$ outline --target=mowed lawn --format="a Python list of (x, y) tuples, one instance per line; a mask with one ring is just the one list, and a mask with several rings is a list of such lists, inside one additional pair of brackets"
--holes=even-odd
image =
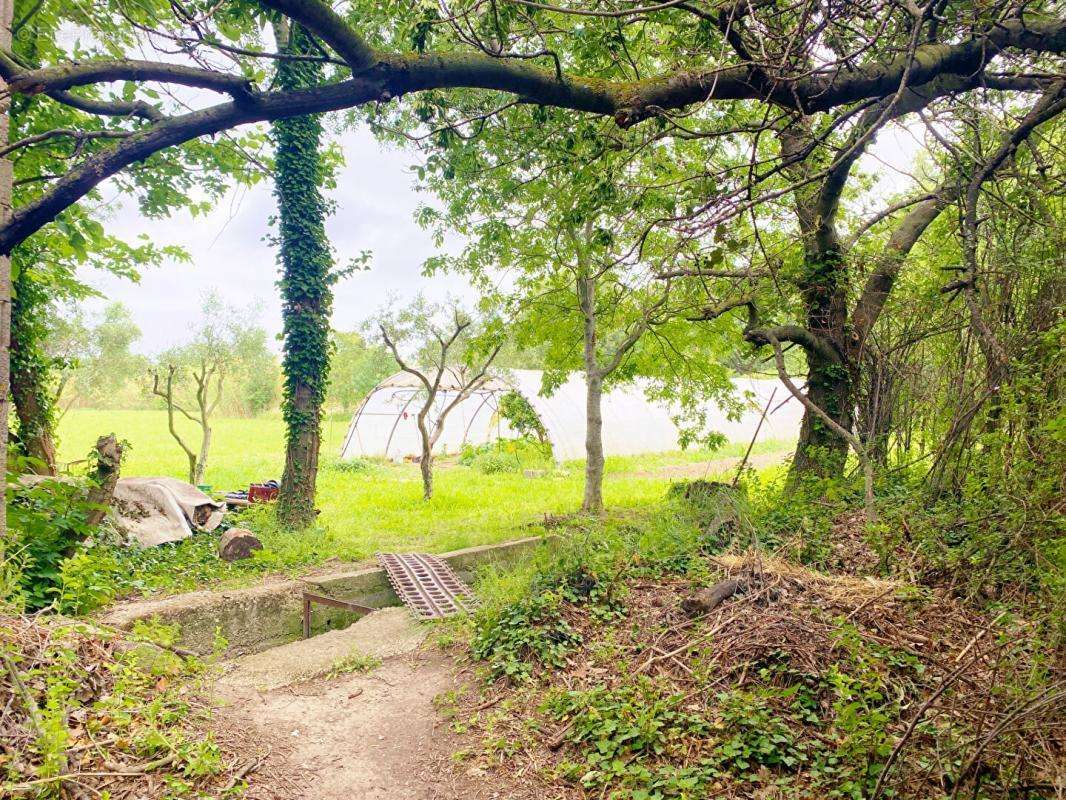
[[(441, 552), (540, 533), (544, 515), (574, 512), (579, 507), (583, 488), (583, 462), (572, 462), (541, 477), (526, 477), (520, 472), (487, 474), (445, 458), (435, 473), (435, 497), (429, 502), (423, 501), (417, 464), (376, 464), (364, 471), (350, 471), (337, 464), (337, 455), (347, 427), (347, 416), (335, 415), (325, 421), (317, 503), (321, 511), (319, 527), (299, 537), (280, 531), (266, 539), (265, 567), (303, 567), (333, 558), (358, 562), (381, 550), (397, 549)], [(99, 435), (112, 432), (129, 443), (121, 471), (127, 476), (167, 475), (187, 479), (187, 459), (168, 432), (165, 412), (150, 410), (113, 411), (73, 409), (64, 416), (59, 427), (60, 461), (69, 462), (84, 458)], [(281, 418), (277, 414), (251, 419), (229, 418), (217, 419), (205, 482), (218, 492), (247, 487), (248, 483), (280, 477), (284, 461), (284, 433)], [(608, 459), (604, 499), (610, 509), (622, 512), (660, 501), (670, 484), (682, 477), (731, 475), (729, 459), (743, 454), (747, 444), (734, 444), (715, 452), (697, 451)], [(776, 454), (784, 455), (789, 445), (779, 442), (762, 442), (754, 450), (764, 464)], [(193, 425), (183, 419), (180, 430), (192, 434)]]

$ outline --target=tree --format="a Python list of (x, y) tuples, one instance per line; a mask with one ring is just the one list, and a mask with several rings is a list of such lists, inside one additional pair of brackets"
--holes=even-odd
[[(259, 333), (239, 311), (226, 306), (214, 295), (208, 295), (203, 305), (203, 317), (190, 343), (162, 353), (152, 371), (151, 393), (163, 400), (167, 413), (168, 431), (187, 456), (189, 483), (202, 484), (207, 467), (212, 439), (212, 417), (218, 408), (225, 387), (239, 361), (243, 341), (247, 340), (251, 329), (253, 339)], [(199, 443), (194, 449), (178, 430), (176, 413), (193, 423), (199, 428)]]
[[(200, 360), (184, 367), (169, 362), (164, 370), (156, 369), (152, 376), (152, 393), (164, 400), (167, 414), (169, 432), (185, 453), (189, 463), (188, 479), (190, 483), (201, 484), (206, 470), (212, 435), (210, 419), (220, 401), (225, 373), (225, 364), (220, 356), (206, 354)], [(178, 431), (175, 422), (175, 411), (200, 427), (200, 441), (198, 449), (192, 449)], [(195, 385), (193, 393), (194, 405), (191, 412), (175, 398), (175, 380), (181, 381), (187, 372)], [(159, 377), (164, 374), (162, 382)]]
[(428, 501), (433, 496), (433, 449), (443, 430), (450, 412), (489, 381), (488, 371), (503, 345), (491, 322), (478, 323), (455, 304), (448, 308), (428, 303), (420, 296), (407, 309), (383, 314), (377, 324), (382, 338), (401, 370), (415, 376), (423, 386), (424, 392), (416, 418), (421, 444), (420, 468), (423, 482), (423, 498)]
[[(700, 103), (750, 100), (807, 115), (826, 114), (869, 101), (891, 96), (903, 86), (931, 85), (942, 95), (990, 82), (1011, 88), (1041, 83), (1024, 72), (984, 77), (990, 65), (1005, 55), (1066, 52), (1066, 22), (1050, 3), (1026, 4), (1022, 11), (1006, 0), (992, 4), (976, 17), (949, 3), (938, 13), (900, 3), (884, 9), (856, 4), (839, 13), (821, 7), (825, 0), (806, 0), (788, 7), (735, 5), (716, 12), (680, 6), (648, 9), (517, 8), (502, 21), (498, 12), (475, 3), (444, 19), (436, 11), (356, 3), (346, 19), (321, 0), (262, 0), (261, 5), (301, 25), (321, 42), (326, 53), (303, 62), (342, 64), (353, 75), (315, 91), (289, 87), (265, 91), (260, 59), (288, 61), (283, 54), (262, 51), (257, 29), (258, 7), (232, 0), (204, 19), (169, 18), (165, 5), (141, 10), (156, 39), (180, 43), (195, 65), (125, 58), (120, 39), (107, 57), (29, 69), (9, 52), (0, 61), (0, 74), (18, 95), (40, 95), (83, 112), (129, 120), (127, 126), (95, 131), (91, 138), (118, 140), (86, 157), (34, 201), (19, 208), (0, 230), (0, 252), (6, 252), (107, 178), (161, 150), (246, 124), (379, 103), (409, 93), (464, 87), (510, 93), (525, 101), (612, 117), (623, 127)], [(168, 117), (153, 101), (149, 82), (225, 95), (222, 103)], [(643, 63), (606, 56), (617, 46), (619, 25), (627, 44), (638, 39), (649, 14), (676, 45), (667, 52), (650, 42), (636, 53)], [(559, 53), (596, 51), (607, 75), (580, 75), (564, 71)], [(129, 80), (133, 99), (87, 96), (71, 89), (99, 86)], [(212, 62), (220, 51), (237, 67), (229, 72)], [(71, 134), (55, 129), (24, 147)], [(109, 23), (110, 15), (104, 15), (81, 21), (93, 28)], [(457, 21), (473, 17), (479, 23), (469, 30)], [(734, 54), (733, 63), (719, 64), (722, 51)], [(749, 23), (747, 36), (737, 34), (742, 21)], [(749, 49), (753, 37), (762, 41), (759, 50)], [(81, 128), (73, 136), (90, 139)]]
[[(284, 344), (283, 370), (285, 383), (283, 413), (286, 426), (286, 456), (277, 509), (280, 522), (294, 528), (308, 527), (315, 519), (314, 501), (321, 433), (321, 414), (329, 379), (329, 325), (332, 303), (332, 257), (323, 227), (328, 206), (319, 188), (327, 176), (321, 153), (322, 124), (318, 116), (308, 115), (281, 119), (273, 125), (276, 142), (276, 194), (278, 201), (278, 242), (282, 276), (279, 282), (283, 298)], [(280, 60), (278, 67), (278, 84), (288, 90), (298, 90), (316, 86), (321, 80), (321, 65), (313, 60)], [(313, 41), (302, 25), (275, 27), (284, 52), (303, 57), (316, 52)]]
[[(80, 302), (94, 293), (79, 279), (78, 269), (101, 269), (136, 281), (138, 268), (157, 264), (166, 256), (180, 260), (188, 257), (177, 247), (160, 247), (144, 239), (131, 245), (107, 234), (98, 219), (99, 211), (85, 203), (68, 207), (54, 226), (36, 233), (12, 251), (14, 290), (12, 313), (13, 344), (10, 383), (16, 413), (18, 446), (44, 471), (55, 473), (54, 432), (58, 391), (68, 382), (70, 365), (50, 353), (55, 336), (53, 330), (57, 307)], [(17, 204), (35, 199), (57, 167), (115, 139), (115, 132), (98, 130), (90, 121), (87, 131), (72, 130), (90, 119), (79, 108), (40, 97), (18, 96), (12, 103), (9, 120), (15, 146), (13, 195)], [(223, 174), (240, 179), (240, 167), (225, 158), (226, 147), (214, 149), (215, 170), (200, 173), (194, 180), (173, 170), (197, 144), (193, 143), (166, 156), (152, 159), (135, 173), (119, 179), (124, 188), (136, 188), (143, 212), (150, 216), (162, 216), (178, 205), (196, 210), (206, 207), (201, 192), (196, 199), (180, 189), (196, 183), (212, 198), (225, 188)], [(15, 7), (16, 32), (13, 54), (23, 65), (36, 66), (48, 60), (68, 61), (75, 56), (63, 50), (61, 28), (72, 21), (59, 3), (17, 0)], [(133, 29), (127, 20), (111, 21), (110, 39), (121, 40)], [(41, 142), (41, 147), (20, 148), (18, 142)], [(52, 136), (55, 130), (67, 131), (62, 136)]]
[(100, 319), (90, 330), (90, 348), (88, 352), (76, 355), (77, 365), (74, 381), (81, 401), (88, 404), (107, 408), (123, 395), (123, 390), (143, 375), (148, 367), (147, 357), (133, 351), (132, 346), (141, 339), (141, 331), (134, 321), (131, 310), (119, 301), (106, 306)]
[[(560, 127), (548, 113), (516, 111), (507, 122), (472, 137), (450, 139), (423, 170), (423, 180), (446, 202), (443, 211), (426, 209), (421, 218), (439, 231), (458, 230), (472, 241), (458, 259), (432, 259), (429, 266), (460, 271), (474, 280), (482, 293), (497, 292), (508, 307), (515, 344), (537, 352), (546, 371), (545, 391), (550, 392), (576, 371), (585, 378), (585, 481), (582, 511), (595, 514), (602, 512), (604, 462), (602, 401), (605, 388), (640, 376), (669, 383), (672, 397), (694, 406), (724, 389), (723, 371), (709, 359), (708, 347), (676, 347), (689, 338), (683, 318), (692, 312), (691, 296), (675, 293), (673, 278), (659, 279), (676, 261), (697, 257), (699, 243), (654, 227), (656, 218), (676, 212), (684, 192), (646, 189), (637, 197), (630, 187), (657, 173), (671, 153), (653, 152), (636, 159), (617, 141), (586, 120), (568, 120)], [(522, 169), (497, 168), (513, 159), (522, 159)]]

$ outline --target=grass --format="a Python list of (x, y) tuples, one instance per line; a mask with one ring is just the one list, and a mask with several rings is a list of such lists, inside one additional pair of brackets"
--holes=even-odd
[[(247, 583), (265, 571), (295, 572), (334, 558), (350, 562), (368, 559), (377, 551), (398, 549), (441, 552), (541, 533), (544, 517), (572, 512), (580, 506), (583, 486), (583, 462), (571, 462), (543, 477), (525, 478), (520, 472), (487, 474), (445, 461), (435, 473), (435, 498), (423, 502), (418, 467), (411, 464), (372, 464), (369, 469), (353, 470), (339, 466), (336, 456), (347, 427), (347, 417), (338, 415), (326, 419), (318, 485), (319, 527), (299, 534), (273, 528), (262, 513), (252, 522), (265, 545), (252, 561), (226, 565), (214, 558), (214, 537), (196, 537), (175, 546), (115, 555), (122, 563), (124, 594), (183, 591), (207, 583)], [(185, 455), (167, 432), (165, 412), (150, 410), (109, 411), (74, 409), (65, 415), (59, 427), (60, 461), (83, 459), (99, 434), (113, 433), (130, 444), (123, 463), (123, 475), (166, 475), (188, 478)], [(218, 492), (244, 487), (250, 482), (280, 477), (284, 460), (283, 427), (278, 415), (249, 419), (219, 419), (214, 426), (214, 439), (205, 479)], [(701, 462), (742, 456), (747, 444), (737, 444), (712, 453), (705, 451), (608, 458), (604, 487), (605, 503), (620, 515), (659, 501), (681, 467), (694, 477), (715, 476), (716, 469), (700, 469)], [(755, 453), (785, 452), (784, 443), (758, 443)]]

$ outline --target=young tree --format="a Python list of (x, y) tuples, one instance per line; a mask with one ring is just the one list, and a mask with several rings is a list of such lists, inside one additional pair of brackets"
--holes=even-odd
[[(242, 344), (250, 336), (255, 337), (262, 332), (250, 324), (250, 320), (235, 309), (226, 306), (214, 295), (207, 295), (203, 307), (203, 316), (191, 342), (161, 354), (151, 375), (151, 393), (163, 400), (167, 412), (168, 430), (188, 458), (189, 483), (202, 484), (207, 467), (212, 439), (212, 418), (219, 406), (224, 390), (239, 363)], [(199, 443), (194, 448), (178, 430), (176, 413), (195, 424), (199, 430)]]
[[(169, 432), (185, 453), (189, 463), (189, 483), (202, 484), (207, 465), (212, 435), (210, 420), (220, 400), (225, 376), (225, 357), (221, 353), (205, 353), (197, 360), (193, 359), (186, 365), (167, 363), (165, 369), (156, 368), (152, 375), (152, 393), (164, 400), (167, 415)], [(200, 446), (195, 450), (187, 443), (176, 428), (175, 411), (200, 427)], [(175, 392), (181, 388), (175, 386), (175, 379), (180, 383), (190, 377), (193, 383), (191, 411), (175, 397)]]
[[(497, 291), (508, 305), (516, 344), (540, 352), (549, 392), (577, 371), (585, 377), (585, 481), (582, 510), (593, 515), (602, 512), (604, 461), (602, 400), (606, 388), (638, 376), (672, 382), (672, 398), (696, 403), (723, 389), (722, 372), (705, 346), (677, 347), (690, 337), (682, 318), (693, 311), (689, 295), (675, 293), (672, 278), (658, 278), (679, 259), (694, 259), (699, 243), (654, 227), (659, 216), (674, 213), (686, 194), (672, 187), (667, 193), (647, 188), (640, 197), (631, 188), (660, 171), (667, 153), (652, 151), (637, 160), (588, 120), (567, 120), (564, 126), (545, 124), (552, 115), (534, 111), (543, 124), (518, 123), (523, 112), (516, 112), (515, 124), (483, 129), (480, 136), (449, 141), (447, 149), (437, 154), (423, 172), (426, 183), (447, 202), (443, 213), (427, 209), (422, 217), (439, 229), (458, 229), (472, 241), (460, 258), (431, 261), (430, 266), (458, 270), (473, 278), (482, 292)], [(496, 165), (521, 158), (524, 169), (510, 170)], [(683, 369), (685, 381), (672, 381)]]
[(499, 353), (503, 343), (492, 322), (475, 320), (455, 304), (445, 306), (429, 304), (420, 296), (407, 308), (382, 315), (377, 324), (382, 338), (401, 370), (415, 376), (423, 386), (424, 392), (416, 420), (421, 442), (420, 466), (423, 483), (423, 498), (428, 501), (433, 496), (433, 451), (450, 412), (489, 381), (488, 371)]

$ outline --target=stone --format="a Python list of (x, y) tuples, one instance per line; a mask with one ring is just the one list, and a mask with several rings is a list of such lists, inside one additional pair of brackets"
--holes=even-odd
[(250, 530), (242, 528), (231, 528), (221, 535), (218, 546), (219, 557), (225, 561), (230, 562), (250, 557), (253, 551), (263, 549), (262, 544)]

